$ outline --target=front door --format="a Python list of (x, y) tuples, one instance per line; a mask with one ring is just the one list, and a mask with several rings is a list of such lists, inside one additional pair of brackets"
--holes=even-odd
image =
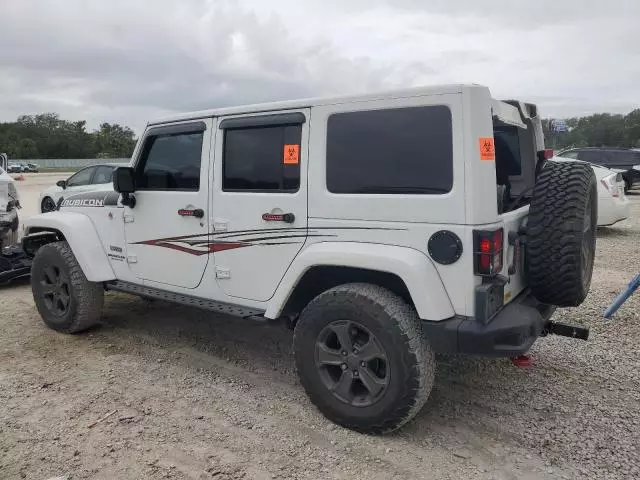
[(134, 165), (136, 176), (135, 204), (133, 208), (125, 207), (124, 217), (127, 248), (127, 260), (133, 274), (141, 280), (188, 288), (196, 288), (201, 282), (209, 257), (208, 230), (209, 155), (211, 140), (211, 119), (149, 128), (139, 146)]
[(307, 159), (309, 131), (309, 109), (219, 118), (214, 166), (214, 193), (212, 197), (213, 242), (212, 247), (216, 269), (216, 277), (221, 290), (228, 296), (263, 301), (271, 298), (289, 266), (304, 244), (307, 233)]

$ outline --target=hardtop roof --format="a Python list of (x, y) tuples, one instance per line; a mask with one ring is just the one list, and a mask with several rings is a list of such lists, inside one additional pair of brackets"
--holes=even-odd
[(175, 114), (148, 122), (147, 126), (176, 122), (221, 116), (241, 114), (248, 114), (273, 111), (306, 108), (324, 105), (331, 105), (355, 102), (363, 102), (376, 100), (447, 94), (459, 94), (465, 89), (488, 88), (477, 84), (448, 84), (442, 85), (425, 86), (355, 95), (348, 95), (289, 100), (212, 109)]

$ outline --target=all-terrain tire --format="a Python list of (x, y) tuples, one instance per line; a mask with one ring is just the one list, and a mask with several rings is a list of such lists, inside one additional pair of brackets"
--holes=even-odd
[(81, 332), (99, 323), (104, 300), (104, 288), (102, 284), (88, 281), (70, 247), (67, 242), (61, 241), (47, 244), (38, 249), (32, 263), (31, 282), (33, 295), (36, 306), (45, 324), (54, 330), (66, 333), (76, 333)]
[(597, 189), (595, 176), (591, 167), (587, 164), (576, 162), (560, 162), (548, 161), (542, 170), (534, 188), (528, 217), (527, 238), (527, 266), (530, 287), (534, 296), (541, 302), (562, 307), (577, 306), (582, 303), (588, 294), (592, 275), (595, 251), (597, 219)]
[[(377, 285), (353, 283), (338, 286), (319, 295), (303, 310), (295, 327), (294, 342), (295, 363), (301, 383), (315, 406), (330, 420), (345, 427), (364, 433), (385, 433), (397, 429), (412, 419), (424, 405), (432, 388), (435, 371), (435, 361), (434, 354), (422, 331), (421, 322), (414, 308), (392, 292)], [(323, 379), (317, 360), (317, 343), (324, 330), (341, 321), (353, 322), (370, 332), (386, 356), (387, 387), (374, 403), (369, 405), (355, 405), (347, 403), (336, 396)]]

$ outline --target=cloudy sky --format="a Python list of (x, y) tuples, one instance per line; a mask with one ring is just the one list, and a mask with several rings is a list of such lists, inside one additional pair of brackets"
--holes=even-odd
[(538, 103), (546, 116), (564, 117), (603, 111), (625, 113), (640, 106), (640, 2), (631, 0), (165, 0), (0, 0), (0, 121), (14, 120), (18, 115), (53, 111), (68, 119), (87, 119), (91, 128), (103, 121), (126, 123), (139, 132), (147, 119), (172, 112), (273, 100), (368, 91), (428, 84), (471, 82), (489, 85), (495, 98), (513, 97)]

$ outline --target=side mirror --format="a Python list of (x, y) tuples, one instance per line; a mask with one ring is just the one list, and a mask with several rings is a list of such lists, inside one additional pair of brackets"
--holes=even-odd
[(131, 208), (134, 208), (136, 201), (135, 196), (132, 195), (135, 190), (135, 176), (133, 168), (129, 167), (119, 167), (115, 169), (113, 176), (113, 183), (114, 191), (122, 194), (122, 204)]
[(114, 191), (124, 194), (129, 194), (135, 192), (135, 181), (134, 172), (133, 168), (129, 167), (119, 167), (115, 169), (113, 176), (113, 183)]
[(56, 182), (56, 185), (66, 190), (67, 184), (66, 180), (58, 180), (60, 181)]

